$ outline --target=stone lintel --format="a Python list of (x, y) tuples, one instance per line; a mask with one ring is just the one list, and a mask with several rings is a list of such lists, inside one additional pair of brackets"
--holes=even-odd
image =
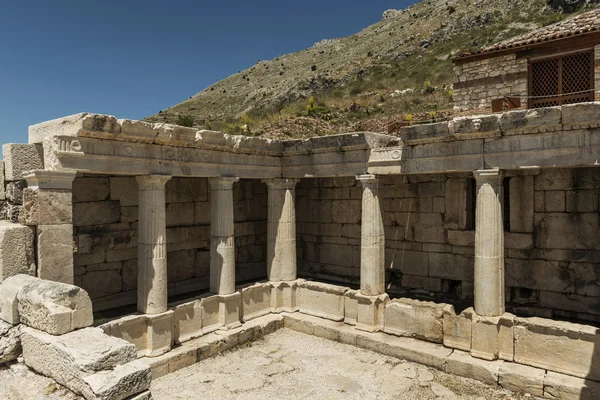
[(35, 170), (24, 174), (24, 178), (27, 182), (29, 189), (41, 189), (64, 190), (71, 190), (73, 182), (76, 176), (76, 171), (70, 171), (64, 170), (60, 171), (40, 170)]

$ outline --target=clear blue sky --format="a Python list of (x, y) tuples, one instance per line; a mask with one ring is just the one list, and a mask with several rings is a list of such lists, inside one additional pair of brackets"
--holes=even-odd
[(304, 49), (323, 39), (350, 35), (379, 20), (386, 9), (402, 9), (416, 0), (360, 0), (299, 1), (269, 0), (239, 1), (224, 0), (202, 1), (109, 0), (103, 1), (79, 0), (17, 0), (0, 0), (0, 143), (27, 142), (27, 126), (43, 121), (84, 111), (111, 114), (121, 118), (140, 119), (182, 101), (215, 82), (252, 65), (259, 59), (271, 59), (283, 54)]

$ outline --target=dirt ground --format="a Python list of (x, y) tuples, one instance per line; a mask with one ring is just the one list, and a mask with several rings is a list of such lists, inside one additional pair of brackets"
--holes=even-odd
[(339, 400), (432, 399), (496, 400), (521, 399), (532, 399), (533, 396), (515, 394), (505, 390), (494, 388), (473, 380), (458, 377), (412, 363), (380, 355), (370, 351), (287, 330), (281, 330), (260, 340), (211, 359), (206, 360), (156, 380), (152, 383), (152, 392), (155, 400), (179, 399), (192, 400), (231, 399), (243, 400), (250, 399), (298, 399)]

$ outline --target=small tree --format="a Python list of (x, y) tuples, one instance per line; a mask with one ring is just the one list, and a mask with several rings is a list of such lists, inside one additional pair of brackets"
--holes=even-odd
[(194, 119), (191, 115), (187, 114), (179, 114), (178, 117), (176, 124), (181, 126), (188, 127), (193, 127), (194, 123)]

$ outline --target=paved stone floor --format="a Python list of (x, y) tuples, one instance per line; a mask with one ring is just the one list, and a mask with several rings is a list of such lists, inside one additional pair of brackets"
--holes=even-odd
[(156, 380), (151, 384), (154, 400), (267, 399), (363, 400), (404, 399), (443, 399), (500, 400), (533, 398), (486, 386), (476, 381), (447, 374), (415, 364), (384, 356), (362, 349), (287, 330), (281, 330), (265, 338), (211, 359), (206, 360)]

